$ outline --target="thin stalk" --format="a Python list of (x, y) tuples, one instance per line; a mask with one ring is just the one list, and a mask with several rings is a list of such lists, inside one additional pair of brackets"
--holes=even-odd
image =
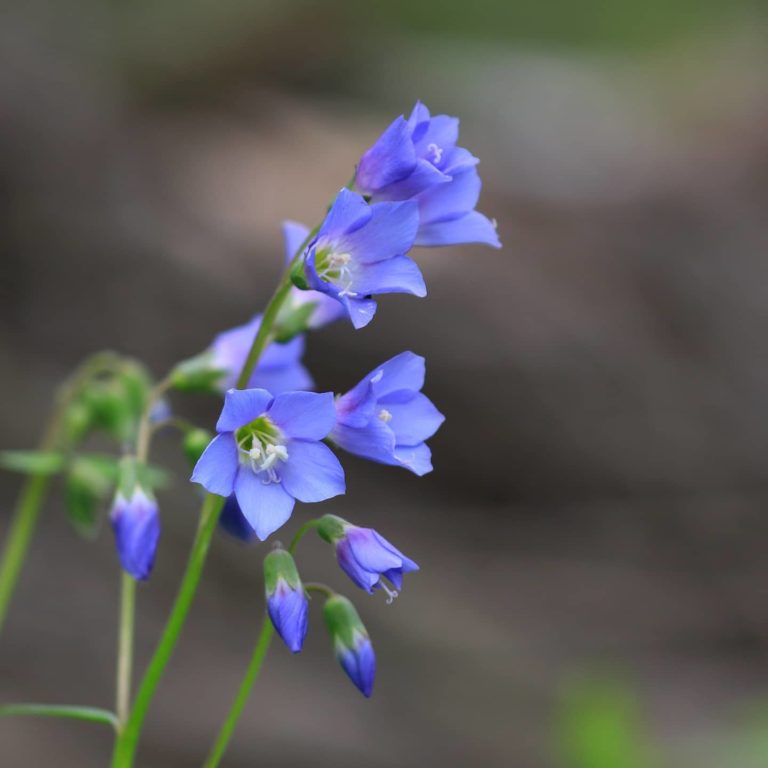
[[(0, 631), (3, 626), (11, 600), (39, 518), (41, 508), (52, 476), (43, 474), (33, 474), (26, 479), (15, 510), (0, 564)], [(112, 370), (116, 364), (117, 358), (111, 353), (98, 353), (84, 362), (60, 391), (55, 408), (48, 426), (39, 446), (41, 452), (50, 451), (58, 447), (62, 439), (63, 422), (66, 409), (88, 381), (97, 374)]]
[[(217, 735), (216, 739), (203, 768), (217, 768), (227, 748), (252, 689), (257, 679), (274, 633), (274, 627), (265, 611), (260, 632), (252, 656), (233, 703), (228, 714)], [(298, 544), (305, 534), (319, 525), (319, 519), (306, 522), (299, 528), (290, 545), (288, 551), (293, 554)], [(329, 595), (333, 594), (329, 587), (319, 584), (307, 584), (304, 589), (318, 591), (326, 590)]]
[(117, 670), (116, 697), (116, 712), (120, 724), (125, 723), (130, 711), (131, 681), (132, 673), (135, 617), (135, 606), (136, 582), (130, 574), (123, 571), (121, 581), (121, 594)]
[(111, 711), (91, 707), (69, 706), (38, 704), (13, 704), (0, 707), (0, 717), (15, 716), (33, 716), (54, 717), (80, 720), (105, 724), (117, 729), (118, 725), (117, 717)]

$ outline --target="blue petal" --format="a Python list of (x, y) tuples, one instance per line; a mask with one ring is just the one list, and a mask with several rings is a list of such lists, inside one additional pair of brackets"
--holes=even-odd
[(160, 532), (160, 524), (157, 503), (140, 491), (136, 491), (129, 500), (118, 493), (111, 515), (111, 519), (119, 560), (124, 570), (137, 580), (146, 580), (149, 576), (154, 564)]
[(338, 422), (350, 427), (364, 427), (374, 415), (377, 401), (373, 386), (369, 380), (363, 380), (347, 393), (335, 400), (335, 405)]
[(388, 424), (389, 428), (394, 432), (397, 444), (410, 445), (415, 445), (424, 441), (433, 436), (445, 419), (430, 400), (420, 392), (401, 391), (380, 400), (379, 405), (385, 408), (392, 417)]
[(276, 395), (289, 391), (304, 390), (310, 390), (314, 385), (313, 379), (306, 367), (301, 364), (294, 364), (279, 368), (262, 369), (261, 366), (257, 367), (249, 382), (249, 387), (255, 387), (265, 389)]
[(355, 231), (366, 224), (370, 219), (372, 214), (371, 207), (367, 204), (362, 196), (343, 187), (338, 194), (318, 233), (317, 242), (322, 243), (327, 238), (335, 238)]
[(373, 418), (364, 428), (355, 428), (337, 423), (330, 436), (333, 442), (350, 453), (384, 464), (398, 464), (394, 457), (395, 447), (395, 440), (394, 433), (379, 418)]
[(413, 246), (419, 223), (419, 211), (417, 203), (409, 200), (404, 202), (387, 202), (370, 205), (371, 217), (365, 226), (344, 237), (339, 246), (352, 254), (357, 264), (368, 264), (407, 253)]
[(279, 472), (283, 486), (288, 493), (298, 500), (305, 503), (319, 502), (344, 493), (346, 488), (344, 472), (337, 458), (327, 446), (318, 442), (292, 441), (288, 445), (289, 459), (281, 467)]
[(350, 679), (361, 692), (367, 697), (371, 696), (375, 678), (376, 665), (374, 652), (369, 638), (364, 638), (358, 641), (356, 649), (339, 648), (337, 655), (340, 664)]
[(392, 393), (402, 390), (418, 391), (423, 388), (425, 377), (425, 359), (421, 356), (417, 355), (410, 351), (406, 351), (392, 358), (377, 368), (365, 377), (365, 380), (374, 382), (374, 388), (378, 397), (383, 398)]
[[(446, 161), (446, 153), (455, 147), (459, 134), (459, 122), (458, 118), (442, 115), (436, 115), (429, 120), (427, 129), (418, 138), (414, 138), (416, 152), (419, 157), (425, 157), (440, 167), (442, 162)], [(439, 155), (434, 154), (437, 148)]]
[(294, 498), (287, 493), (280, 483), (266, 483), (248, 468), (244, 467), (238, 474), (235, 483), (235, 491), (238, 503), (244, 515), (254, 530), (258, 538), (263, 541), (272, 533), (278, 529), (290, 518), (295, 502)]
[(372, 195), (372, 199), (377, 203), (388, 201), (404, 201), (409, 200), (437, 185), (442, 185), (450, 183), (452, 177), (440, 170), (427, 160), (419, 159), (412, 173), (403, 179), (387, 186)]
[(456, 219), (473, 210), (477, 204), (482, 184), (479, 175), (473, 167), (468, 171), (458, 175), (449, 183), (427, 191), (419, 198), (420, 232), (428, 225), (440, 221)]
[(236, 443), (231, 433), (226, 433), (216, 436), (207, 447), (196, 464), (191, 477), (192, 482), (200, 484), (209, 492), (222, 496), (228, 496), (232, 494), (239, 463)]
[(336, 544), (336, 553), (338, 564), (356, 586), (371, 594), (374, 586), (379, 582), (380, 577), (379, 573), (370, 571), (364, 568), (359, 562), (355, 556), (348, 538), (343, 538)]
[(335, 419), (334, 397), (332, 393), (294, 392), (279, 394), (274, 400), (268, 412), (269, 417), (278, 428), (283, 432), (286, 437), (309, 440), (320, 440), (326, 437), (333, 427)]
[(422, 476), (432, 471), (433, 467), (431, 461), (431, 451), (425, 442), (416, 446), (396, 446), (394, 453), (394, 461), (391, 463), (396, 463), (417, 475)]
[(398, 256), (371, 264), (360, 265), (355, 271), (351, 288), (358, 293), (365, 295), (369, 295), (389, 293), (405, 293), (421, 297), (425, 297), (427, 292), (422, 274), (417, 264), (407, 256)]
[(218, 432), (232, 432), (265, 413), (273, 399), (271, 393), (263, 389), (249, 389), (243, 390), (231, 389), (226, 392), (223, 409), (216, 426)]
[(282, 231), (284, 243), (285, 257), (285, 262), (288, 263), (292, 260), (301, 246), (305, 241), (310, 232), (309, 228), (298, 222), (290, 220), (285, 220), (282, 225)]
[(471, 154), (467, 149), (460, 147), (455, 147), (448, 152), (444, 163), (442, 167), (444, 174), (455, 175), (467, 170), (475, 166), (479, 163), (479, 159)]
[(420, 141), (423, 136), (429, 127), (429, 122), (431, 118), (429, 109), (421, 102), (417, 101), (409, 117), (408, 122), (409, 129), (412, 131), (412, 140), (415, 142)]
[(411, 137), (411, 131), (404, 117), (400, 116), (389, 126), (373, 146), (364, 153), (357, 167), (355, 183), (358, 188), (367, 193), (371, 193), (409, 175), (416, 164), (416, 156)]
[(368, 325), (371, 321), (376, 313), (377, 307), (375, 300), (369, 299), (360, 299), (344, 297), (342, 302), (346, 309), (352, 324), (355, 329), (360, 329)]
[(244, 542), (248, 542), (255, 538), (255, 534), (252, 528), (244, 516), (237, 502), (236, 495), (232, 494), (226, 500), (219, 519), (219, 525), (228, 534)]
[(292, 653), (298, 653), (302, 649), (308, 626), (308, 602), (303, 590), (293, 590), (283, 581), (279, 581), (275, 593), (267, 598), (267, 607), (270, 618), (279, 635)]
[(350, 527), (345, 534), (354, 557), (362, 568), (367, 571), (380, 574), (390, 569), (402, 567), (402, 558), (399, 552), (382, 537), (378, 536), (373, 529)]
[(486, 244), (493, 247), (500, 248), (501, 244), (494, 224), (488, 218), (476, 211), (472, 211), (464, 216), (455, 220), (435, 223), (421, 226), (416, 241), (416, 245), (424, 247), (434, 247), (468, 243)]
[[(257, 372), (289, 367), (299, 362), (303, 356), (305, 348), (305, 340), (304, 336), (300, 335), (285, 343), (273, 343), (268, 345), (261, 356), (257, 368)], [(247, 348), (239, 367), (242, 367), (250, 347), (253, 337), (249, 338)]]

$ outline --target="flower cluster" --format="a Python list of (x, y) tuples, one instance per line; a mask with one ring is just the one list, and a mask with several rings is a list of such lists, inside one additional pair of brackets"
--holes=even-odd
[[(191, 481), (224, 499), (219, 526), (242, 541), (265, 540), (287, 523), (297, 502), (317, 504), (346, 492), (345, 473), (334, 451), (339, 450), (385, 465), (401, 467), (421, 477), (433, 469), (429, 441), (445, 419), (424, 392), (425, 359), (407, 350), (381, 364), (345, 393), (315, 392), (312, 377), (302, 361), (307, 333), (346, 317), (357, 330), (369, 324), (377, 313), (377, 297), (390, 292), (426, 296), (425, 279), (411, 253), (414, 247), (477, 243), (500, 247), (495, 224), (476, 209), (481, 187), (476, 157), (458, 145), (458, 119), (444, 115), (434, 116), (419, 102), (408, 117), (398, 117), (360, 159), (352, 183), (338, 192), (321, 224), (312, 230), (292, 220), (283, 224), (287, 281), (277, 295), (280, 303), (253, 317), (248, 323), (219, 334), (203, 353), (176, 366), (169, 380), (176, 389), (225, 395), (216, 435), (202, 450), (200, 429), (192, 430), (186, 444), (195, 462)], [(324, 615), (342, 669), (366, 697), (372, 693), (376, 662), (371, 641), (352, 603), (323, 585), (304, 584), (291, 553), (278, 545), (264, 560), (267, 613), (276, 630), (291, 652), (301, 651), (308, 628), (309, 594), (315, 589), (326, 596)], [(370, 594), (382, 589), (390, 603), (402, 587), (404, 574), (417, 571), (420, 567), (375, 530), (357, 526), (330, 514), (312, 522), (321, 538), (332, 545), (340, 568), (358, 588)], [(136, 486), (129, 495), (117, 493), (112, 518), (122, 565), (135, 579), (145, 579), (151, 570), (159, 533), (157, 506), (151, 494)], [(265, 346), (243, 389), (236, 388), (257, 334), (264, 335)]]

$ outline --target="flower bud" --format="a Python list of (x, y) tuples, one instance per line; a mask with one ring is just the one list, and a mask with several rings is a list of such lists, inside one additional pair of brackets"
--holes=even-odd
[(277, 632), (292, 653), (298, 653), (302, 649), (308, 626), (308, 601), (293, 558), (286, 550), (279, 548), (269, 553), (264, 561), (265, 588), (268, 614)]
[(134, 459), (127, 458), (122, 461), (120, 480), (110, 515), (118, 554), (123, 569), (137, 580), (147, 580), (153, 567), (160, 533), (160, 526), (158, 505), (151, 492), (143, 488), (136, 479), (138, 467)]
[(196, 464), (212, 439), (211, 433), (204, 429), (200, 428), (195, 428), (187, 431), (184, 436), (183, 443), (183, 450), (186, 457), (192, 465)]
[[(370, 593), (375, 589), (382, 588), (387, 594), (389, 603), (397, 596), (397, 590), (402, 588), (403, 574), (419, 570), (419, 566), (373, 529), (358, 527), (334, 515), (326, 515), (321, 518), (318, 528), (319, 536), (334, 545), (339, 566), (358, 587)], [(395, 589), (390, 589), (381, 579), (389, 581)]]
[(346, 598), (340, 595), (334, 595), (326, 601), (324, 608), (324, 619), (333, 642), (336, 656), (342, 668), (358, 689), (367, 697), (371, 696), (375, 677), (376, 665), (375, 656), (369, 636), (353, 604)]

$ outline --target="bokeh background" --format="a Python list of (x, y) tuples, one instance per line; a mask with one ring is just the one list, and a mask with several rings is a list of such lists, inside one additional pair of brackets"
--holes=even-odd
[[(483, 159), (481, 210), (497, 219), (505, 249), (459, 248), (417, 253), (431, 291), (428, 300), (391, 297), (365, 332), (339, 325), (310, 338), (307, 358), (321, 389), (344, 390), (381, 361), (407, 348), (428, 357), (427, 391), (449, 418), (433, 443), (436, 472), (425, 478), (347, 458), (348, 495), (322, 508), (378, 528), (423, 566), (396, 603), (354, 595), (379, 651), (379, 675), (374, 699), (365, 702), (335, 666), (316, 607), (306, 653), (294, 659), (276, 643), (224, 764), (228, 766), (585, 768), (756, 768), (768, 765), (768, 354), (768, 41), (763, 4), (746, 0), (592, 0), (537, 3), (526, 0), (323, 1), (113, 2), (31, 0), (3, 7), (0, 39), (0, 448), (33, 448), (44, 426), (54, 385), (90, 352), (107, 347), (145, 359), (156, 375), (205, 347), (217, 331), (244, 322), (265, 303), (281, 267), (280, 220), (293, 217), (312, 224), (382, 128), (421, 97), (434, 111), (461, 115), (463, 143)], [(77, 538), (55, 493), (49, 503), (0, 643), (0, 699), (108, 705), (112, 702), (119, 576), (108, 525), (94, 544)], [(152, 710), (138, 765), (153, 768), (199, 766), (250, 656), (262, 608), (260, 572), (263, 550), (218, 537), (189, 623)], [(138, 670), (144, 667), (174, 595), (195, 526), (198, 502), (173, 435), (158, 439), (154, 458), (176, 469), (176, 487), (161, 496), (164, 531), (154, 578), (139, 591)], [(110, 750), (110, 734), (88, 724), (10, 718), (0, 723), (3, 768), (104, 766)], [(353, 594), (321, 542), (305, 541), (302, 572)], [(177, 409), (210, 426), (218, 406), (212, 399), (178, 398)], [(0, 475), (0, 534), (4, 534), (20, 478)]]

